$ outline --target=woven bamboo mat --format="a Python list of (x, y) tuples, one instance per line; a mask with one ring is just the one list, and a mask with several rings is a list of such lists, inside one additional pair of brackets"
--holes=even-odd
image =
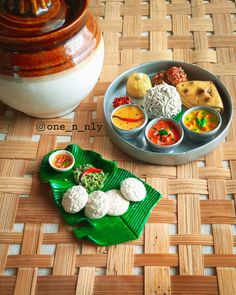
[[(102, 109), (103, 97), (107, 86), (118, 74), (134, 65), (153, 60), (171, 59), (194, 63), (218, 76), (231, 93), (234, 103), (236, 98), (236, 10), (235, 1), (221, 0), (204, 1), (200, 0), (152, 0), (148, 1), (134, 0), (90, 0), (90, 6), (104, 34), (106, 55), (103, 71), (101, 77), (94, 90), (73, 113), (63, 118), (46, 120), (34, 119), (11, 109), (1, 103), (0, 108), (0, 294), (51, 294), (107, 295), (114, 294), (152, 295), (183, 294), (215, 294), (236, 295), (236, 217), (235, 213), (236, 191), (236, 119), (234, 118), (226, 141), (210, 154), (199, 160), (186, 165), (168, 167), (145, 164), (136, 161), (126, 155), (111, 143), (106, 133)], [(44, 154), (55, 148), (63, 148), (69, 143), (77, 143), (83, 148), (94, 150), (102, 154), (105, 158), (117, 161), (118, 165), (134, 173), (164, 194), (163, 199), (153, 211), (140, 238), (130, 243), (108, 247), (99, 247), (80, 242), (73, 237), (70, 227), (66, 226), (57, 212), (49, 194), (48, 186), (41, 183), (38, 174), (39, 165)], [(76, 131), (69, 133), (64, 130), (52, 130), (53, 125), (65, 125), (67, 130), (74, 123), (82, 128), (89, 123), (92, 130), (93, 124), (102, 124), (101, 131), (87, 130), (81, 134)]]

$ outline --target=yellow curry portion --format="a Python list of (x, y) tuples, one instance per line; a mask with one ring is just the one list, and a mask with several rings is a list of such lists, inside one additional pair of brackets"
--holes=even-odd
[(119, 128), (125, 130), (129, 130), (137, 128), (141, 126), (144, 122), (145, 118), (143, 113), (137, 106), (127, 105), (120, 108), (115, 111), (114, 112), (111, 119), (112, 119), (113, 124)]
[(185, 126), (192, 131), (197, 132), (209, 132), (213, 130), (218, 126), (219, 122), (217, 116), (212, 113), (209, 111), (202, 109), (204, 110), (198, 110), (190, 112), (189, 114), (185, 116), (184, 121)]

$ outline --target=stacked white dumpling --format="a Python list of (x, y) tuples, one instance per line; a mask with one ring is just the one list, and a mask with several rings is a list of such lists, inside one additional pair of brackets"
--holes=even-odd
[(106, 215), (115, 216), (119, 216), (124, 214), (128, 210), (130, 202), (137, 202), (141, 201), (145, 198), (146, 194), (146, 188), (142, 182), (135, 178), (128, 178), (123, 180), (120, 186), (120, 190), (113, 189), (106, 192), (99, 191), (95, 191), (88, 195), (85, 188), (81, 186), (75, 186), (70, 189), (63, 195), (62, 204), (66, 212), (71, 213), (76, 213), (84, 208), (84, 212), (85, 216), (91, 219), (100, 219)]

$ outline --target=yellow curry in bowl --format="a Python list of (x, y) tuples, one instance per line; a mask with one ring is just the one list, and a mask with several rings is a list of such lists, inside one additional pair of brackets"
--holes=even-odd
[(194, 132), (210, 132), (214, 130), (219, 124), (219, 120), (217, 116), (215, 114), (208, 110), (204, 109), (198, 109), (191, 112), (189, 112), (184, 118), (184, 125), (190, 130)]
[(218, 132), (221, 127), (222, 122), (222, 118), (218, 111), (208, 106), (196, 106), (186, 110), (182, 117), (182, 125), (184, 129), (185, 133), (191, 140), (196, 141), (202, 141), (209, 140), (217, 135)]
[(130, 130), (135, 129), (140, 127), (144, 124), (145, 120), (145, 116), (144, 113), (141, 108), (135, 105), (128, 104), (130, 105), (124, 105), (114, 110), (111, 117), (112, 123), (118, 128), (124, 130)]

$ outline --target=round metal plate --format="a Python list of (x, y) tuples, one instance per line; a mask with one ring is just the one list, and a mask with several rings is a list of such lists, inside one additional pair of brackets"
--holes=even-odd
[[(154, 164), (165, 165), (175, 165), (187, 163), (197, 159), (209, 153), (222, 142), (223, 142), (227, 134), (232, 118), (232, 100), (227, 90), (218, 78), (205, 70), (194, 65), (175, 61), (156, 61), (143, 64), (130, 69), (118, 76), (109, 86), (105, 94), (103, 107), (104, 107), (105, 122), (109, 136), (116, 146), (132, 157), (145, 162)], [(135, 140), (126, 140), (119, 135), (113, 128), (110, 121), (110, 116), (113, 109), (112, 103), (115, 97), (123, 96), (126, 95), (126, 83), (128, 76), (135, 72), (142, 72), (147, 74), (152, 78), (158, 71), (165, 70), (173, 66), (180, 66), (184, 69), (188, 76), (188, 80), (192, 80), (213, 81), (215, 84), (222, 98), (224, 106), (224, 111), (222, 114), (222, 125), (220, 129), (217, 133), (214, 138), (206, 142), (193, 142), (185, 135), (181, 144), (173, 151), (169, 153), (152, 152), (147, 145), (144, 134), (144, 130)]]

